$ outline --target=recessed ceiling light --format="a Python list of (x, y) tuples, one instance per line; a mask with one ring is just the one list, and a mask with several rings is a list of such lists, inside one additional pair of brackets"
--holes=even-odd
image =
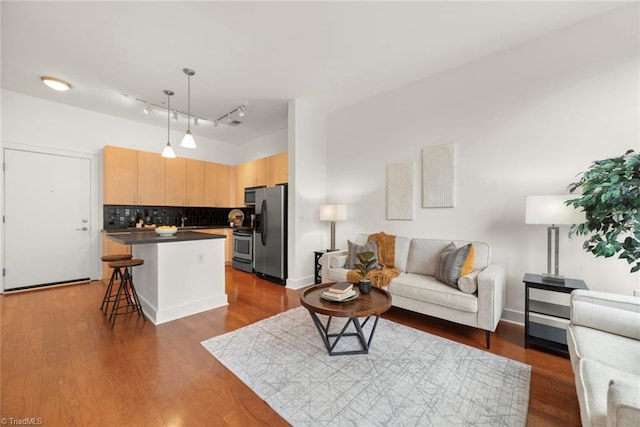
[(42, 76), (41, 79), (44, 84), (53, 89), (59, 91), (65, 91), (70, 89), (71, 85), (68, 83), (60, 79), (52, 77), (46, 76)]

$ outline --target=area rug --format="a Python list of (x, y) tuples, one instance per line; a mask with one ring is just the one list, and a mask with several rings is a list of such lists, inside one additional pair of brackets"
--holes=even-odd
[[(381, 318), (373, 337), (369, 354), (357, 355), (329, 356), (307, 310), (299, 307), (231, 332), (202, 341), (202, 345), (293, 426), (514, 426), (525, 426), (527, 415), (531, 366), (445, 339)], [(336, 349), (358, 349), (356, 338), (340, 340)], [(331, 330), (343, 327), (344, 319), (334, 318)], [(364, 329), (368, 336), (372, 322)]]

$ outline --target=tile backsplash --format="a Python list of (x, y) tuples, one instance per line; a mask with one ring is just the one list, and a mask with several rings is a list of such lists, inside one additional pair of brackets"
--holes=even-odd
[[(123, 230), (129, 227), (135, 227), (137, 218), (142, 218), (145, 224), (166, 225), (172, 225), (181, 226), (181, 217), (186, 217), (185, 226), (229, 226), (229, 221), (228, 217), (232, 208), (177, 207), (152, 206), (103, 205), (103, 230)], [(248, 207), (237, 208), (243, 212), (245, 216), (243, 226), (250, 226), (250, 214), (254, 214), (254, 208)]]

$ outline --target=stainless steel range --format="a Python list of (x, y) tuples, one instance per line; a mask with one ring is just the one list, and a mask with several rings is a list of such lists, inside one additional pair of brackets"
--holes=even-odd
[(236, 228), (233, 232), (233, 244), (232, 263), (232, 267), (246, 272), (253, 273), (253, 230), (249, 228)]

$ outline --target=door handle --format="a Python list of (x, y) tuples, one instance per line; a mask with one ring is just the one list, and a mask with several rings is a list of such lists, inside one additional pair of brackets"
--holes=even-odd
[(80, 228), (75, 229), (78, 231), (80, 230), (83, 231), (87, 231), (88, 229), (88, 227), (84, 226)]

